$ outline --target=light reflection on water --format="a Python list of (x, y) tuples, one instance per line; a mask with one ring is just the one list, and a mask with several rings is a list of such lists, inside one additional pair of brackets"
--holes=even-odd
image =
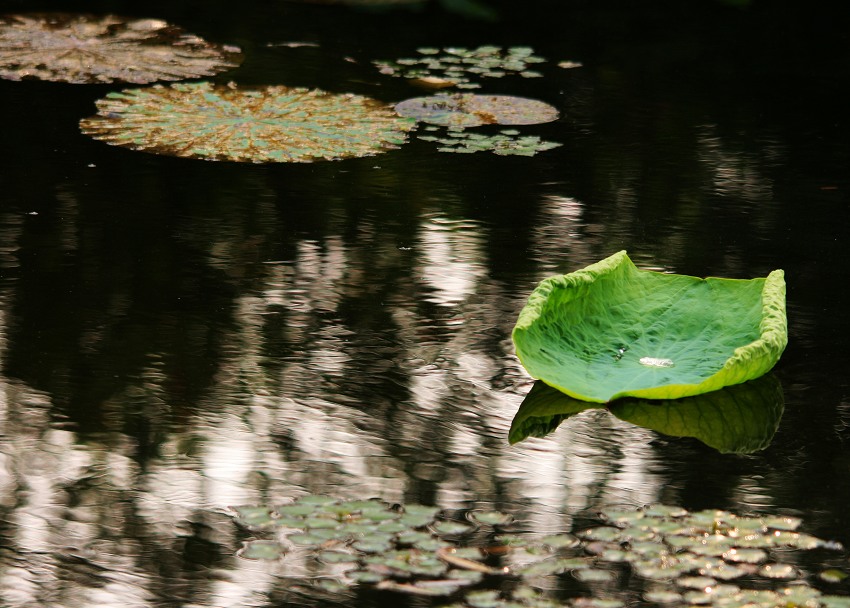
[[(415, 240), (411, 278), (392, 293), (388, 328), (367, 324), (345, 309), (367, 268), (356, 268), (360, 245), (330, 234), (324, 241), (299, 240), (291, 260), (263, 263), (254, 288), (237, 297), (231, 325), (220, 334), (222, 356), (212, 380), (188, 416), (176, 416), (170, 403), (168, 353), (148, 354), (145, 366), (112, 398), (112, 432), (83, 436), (52, 413), (52, 396), (12, 379), (3, 383), (2, 502), (5, 507), (4, 560), (0, 591), (11, 605), (50, 601), (51, 606), (101, 604), (151, 605), (163, 601), (163, 590), (191, 572), (196, 557), (185, 552), (189, 542), (207, 544), (219, 574), (184, 598), (195, 605), (262, 604), (291, 578), (310, 575), (291, 555), (283, 565), (263, 565), (232, 557), (239, 545), (236, 531), (223, 514), (229, 505), (277, 503), (310, 491), (350, 498), (379, 497), (390, 502), (423, 501), (454, 510), (486, 505), (513, 513), (526, 531), (553, 533), (571, 528), (573, 514), (606, 504), (651, 502), (657, 494), (650, 433), (606, 418), (588, 418), (554, 441), (533, 440), (523, 447), (509, 447), (506, 438), (512, 416), (530, 384), (512, 353), (508, 334), (523, 300), (506, 297), (488, 276), (481, 245), (484, 236), (475, 220), (448, 220), (428, 212), (420, 219), (420, 238)], [(122, 398), (140, 415), (158, 417), (152, 437), (123, 433), (130, 412), (120, 415)], [(181, 551), (172, 571), (157, 568), (160, 551)], [(140, 442), (155, 442), (142, 452)], [(12, 565), (24, 561), (26, 572)]]
[[(252, 606), (320, 604), (318, 593), (298, 590), (311, 573), (304, 553), (293, 551), (277, 564), (235, 558), (242, 536), (225, 512), (229, 505), (281, 502), (306, 493), (434, 504), (446, 509), (493, 508), (512, 513), (520, 530), (542, 534), (568, 531), (604, 505), (633, 506), (660, 501), (686, 506), (800, 513), (821, 536), (847, 535), (848, 421), (843, 283), (819, 287), (828, 273), (821, 260), (846, 258), (844, 226), (830, 215), (833, 198), (798, 201), (782, 173), (791, 153), (776, 131), (707, 120), (700, 104), (649, 103), (617, 82), (583, 89), (581, 138), (572, 138), (571, 116), (546, 128), (566, 146), (536, 159), (471, 158), (403, 151), (379, 159), (291, 168), (201, 166), (77, 144), (79, 156), (24, 188), (9, 181), (33, 162), (13, 159), (3, 181), (12, 193), (0, 209), (0, 596), (4, 606)], [(787, 388), (787, 411), (772, 447), (754, 456), (721, 456), (691, 440), (667, 438), (599, 411), (584, 412), (549, 437), (507, 445), (512, 418), (532, 384), (514, 355), (509, 333), (527, 295), (540, 278), (575, 270), (625, 247), (642, 268), (749, 278), (783, 266), (788, 275), (792, 344), (777, 372)], [(629, 79), (608, 68), (595, 78)], [(363, 598), (336, 596), (327, 602), (356, 603)]]

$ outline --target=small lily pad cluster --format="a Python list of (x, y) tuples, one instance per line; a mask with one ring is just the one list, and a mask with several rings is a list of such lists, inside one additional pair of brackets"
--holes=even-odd
[[(326, 590), (341, 589), (357, 583), (374, 585), (379, 589), (392, 590), (414, 595), (439, 596), (451, 595), (464, 587), (477, 584), (487, 575), (498, 576), (507, 574), (507, 569), (490, 566), (482, 561), (483, 553), (480, 549), (459, 547), (458, 540), (467, 537), (483, 526), (500, 527), (511, 523), (510, 516), (494, 511), (471, 512), (466, 522), (439, 517), (439, 508), (412, 504), (396, 508), (375, 500), (341, 501), (328, 496), (307, 495), (289, 504), (273, 508), (249, 506), (235, 507), (233, 513), (237, 522), (249, 530), (270, 533), (275, 537), (248, 540), (238, 554), (249, 559), (278, 559), (293, 550), (311, 550), (315, 560), (329, 569), (319, 583)], [(333, 572), (340, 573), (336, 578), (329, 575)]]
[[(440, 144), (438, 150), (442, 152), (471, 153), (482, 151), (491, 151), (500, 155), (512, 155), (533, 156), (539, 152), (557, 147), (563, 144), (543, 140), (536, 136), (522, 135), (516, 129), (506, 129), (495, 135), (488, 135), (466, 131), (467, 128), (485, 125), (528, 125), (550, 122), (559, 118), (559, 112), (555, 107), (538, 100), (506, 95), (487, 95), (464, 93), (450, 94), (438, 94), (426, 97), (412, 98), (396, 104), (395, 110), (400, 115), (433, 125), (447, 127), (446, 136), (442, 137), (432, 134), (419, 135), (419, 139)], [(435, 127), (427, 127), (427, 131), (436, 131)]]
[[(850, 606), (850, 597), (824, 594), (807, 583), (797, 566), (777, 558), (791, 550), (822, 549), (840, 551), (844, 548), (838, 543), (822, 540), (798, 530), (801, 519), (788, 516), (743, 517), (722, 510), (707, 510), (691, 513), (682, 508), (659, 505), (634, 511), (605, 510), (600, 515), (608, 525), (588, 529), (579, 533), (587, 552), (606, 562), (629, 564), (634, 574), (646, 580), (644, 600), (660, 604), (728, 607), (751, 606)], [(772, 589), (764, 588), (767, 581), (776, 581)]]
[[(434, 142), (440, 144), (437, 151), (456, 153), (473, 153), (487, 151), (504, 156), (512, 155), (523, 156), (533, 156), (540, 152), (558, 147), (563, 144), (544, 140), (537, 136), (522, 135), (516, 129), (505, 129), (494, 135), (487, 135), (468, 131), (464, 129), (455, 129), (449, 128), (445, 137), (425, 134), (417, 136), (419, 140)], [(428, 127), (425, 131), (436, 131), (437, 127)]]
[(373, 62), (382, 74), (409, 79), (415, 83), (434, 88), (449, 87), (453, 86), (459, 89), (476, 89), (482, 86), (473, 79), (480, 78), (499, 78), (510, 75), (518, 75), (525, 78), (542, 77), (541, 73), (531, 69), (531, 66), (547, 61), (542, 57), (535, 55), (532, 48), (523, 46), (505, 48), (497, 46), (482, 46), (473, 49), (458, 47), (437, 48), (425, 47), (417, 49), (418, 57), (398, 59), (394, 61), (381, 60)]
[[(799, 531), (800, 519), (786, 516), (745, 517), (714, 509), (692, 513), (677, 507), (658, 505), (632, 510), (606, 510), (599, 514), (602, 523), (573, 534), (564, 533), (540, 537), (511, 530), (512, 517), (497, 511), (468, 512), (465, 522), (447, 518), (437, 508), (419, 505), (391, 506), (376, 500), (341, 501), (327, 496), (306, 495), (289, 504), (276, 507), (243, 506), (232, 509), (237, 523), (263, 537), (246, 541), (238, 555), (248, 559), (286, 559), (287, 553), (309, 551), (316, 564), (314, 584), (327, 591), (341, 591), (356, 585), (421, 596), (451, 596), (455, 601), (449, 608), (552, 608), (562, 606), (615, 608), (634, 604), (634, 584), (628, 589), (618, 581), (629, 569), (644, 601), (662, 605), (790, 607), (850, 607), (850, 597), (825, 593), (808, 584), (799, 568), (785, 558), (790, 550), (844, 550), (840, 545)], [(551, 579), (567, 577), (582, 589), (589, 589), (592, 595), (572, 598), (569, 605), (554, 600), (546, 590), (552, 588)], [(847, 575), (840, 569), (830, 568), (820, 575), (821, 582), (839, 584)]]

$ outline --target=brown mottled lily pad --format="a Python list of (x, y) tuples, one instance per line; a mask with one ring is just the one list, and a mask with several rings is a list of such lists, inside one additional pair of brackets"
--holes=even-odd
[(431, 96), (412, 98), (396, 104), (395, 109), (400, 115), (432, 124), (465, 128), (488, 124), (509, 125), (524, 125), (544, 123), (556, 120), (559, 114), (557, 109), (542, 101), (520, 97), (501, 95), (449, 94), (439, 94)]
[(127, 19), (111, 15), (97, 16), (80, 14), (44, 13), (0, 16), (0, 78), (12, 80), (34, 79), (75, 83), (107, 83), (116, 81), (142, 84), (158, 81), (171, 81), (212, 75), (235, 67), (242, 61), (238, 47), (212, 44), (177, 27), (156, 19)]
[(324, 91), (280, 86), (249, 88), (200, 82), (132, 89), (112, 93), (97, 102), (98, 114), (80, 121), (82, 132), (106, 143), (154, 153), (199, 159), (262, 163), (271, 162), (306, 162), (368, 156), (392, 149), (405, 142), (407, 132), (415, 126), (415, 120), (400, 117), (388, 106), (370, 98), (349, 94), (332, 94)]

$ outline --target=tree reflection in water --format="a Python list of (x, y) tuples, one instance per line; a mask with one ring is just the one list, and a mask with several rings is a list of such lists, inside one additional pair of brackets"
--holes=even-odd
[[(550, 533), (569, 529), (574, 515), (595, 505), (650, 502), (661, 487), (652, 470), (651, 434), (608, 419), (589, 419), (555, 440), (510, 448), (505, 440), (512, 416), (530, 384), (512, 353), (508, 334), (523, 300), (488, 276), (485, 226), (478, 220), (453, 217), (429, 210), (422, 213), (411, 247), (398, 247), (398, 235), (382, 233), (370, 219), (360, 222), (352, 239), (332, 232), (321, 239), (298, 239), (288, 260), (263, 260), (238, 276), (231, 321), (210, 328), (219, 358), (195, 403), (180, 404), (188, 392), (172, 351), (140, 353), (134, 370), (124, 376), (94, 408), (101, 418), (80, 432), (74, 419), (77, 396), (57, 389), (64, 386), (89, 396), (106, 393), (87, 389), (83, 378), (48, 379), (53, 391), (34, 389), (21, 379), (3, 379), (2, 460), (3, 546), (0, 594), (9, 605), (79, 606), (89, 604), (143, 606), (179, 601), (197, 605), (264, 605), (291, 592), (311, 573), (287, 560), (287, 569), (235, 558), (240, 535), (224, 512), (228, 505), (280, 502), (306, 492), (431, 503), (450, 510), (489, 505), (515, 514), (528, 530)], [(26, 311), (11, 305), (17, 295), (14, 281), (5, 285), (3, 319), (12, 318), (14, 341), (26, 336)], [(156, 312), (160, 322), (181, 329), (197, 312), (173, 307)], [(100, 325), (145, 324), (131, 308), (99, 321)], [(219, 266), (241, 234), (217, 244), (205, 263)], [(23, 378), (31, 373), (18, 352), (7, 366)], [(15, 348), (4, 325), (4, 359)], [(156, 330), (138, 348), (156, 346)], [(109, 363), (101, 359), (95, 367), (109, 371)], [(81, 369), (72, 361), (58, 369)]]
[[(230, 505), (280, 502), (307, 493), (432, 504), (448, 510), (476, 507), (507, 512), (528, 532), (567, 532), (601, 506), (634, 506), (657, 501), (695, 508), (806, 509), (832, 527), (847, 498), (827, 484), (805, 485), (838, 462), (846, 408), (835, 408), (834, 394), (791, 393), (786, 416), (810, 442), (791, 440), (770, 456), (721, 457), (692, 441), (667, 439), (598, 411), (584, 412), (551, 436), (508, 446), (509, 424), (532, 383), (514, 356), (509, 334), (529, 292), (546, 275), (578, 269), (624, 247), (642, 267), (724, 276), (755, 276), (779, 266), (808, 286), (817, 284), (820, 252), (808, 249), (814, 238), (795, 238), (785, 256), (786, 232), (802, 229), (809, 212), (770, 198), (783, 146), (752, 138), (764, 157), (748, 148), (751, 137), (729, 137), (738, 128), (706, 125), (704, 104), (661, 104), (634, 96), (622, 72), (606, 71), (608, 90), (584, 90), (583, 124), (552, 125), (576, 136), (541, 159), (495, 159), (519, 164), (484, 165), (402, 150), (385, 158), (303, 168), (202, 166), (86, 148), (94, 166), (52, 165), (35, 147), (0, 176), (7, 199), (0, 212), (0, 595), (5, 606), (218, 606), (321, 605), (323, 598), (301, 592), (310, 562), (262, 563), (234, 557), (243, 537), (224, 510)], [(825, 357), (818, 348), (822, 291), (802, 288), (795, 294), (797, 320), (795, 377), (817, 377)], [(811, 230), (838, 260), (844, 252), (825, 213)], [(47, 175), (24, 186), (7, 178), (24, 172), (24, 164), (43, 165)], [(362, 601), (338, 595), (327, 603)], [(505, 180), (502, 167), (521, 167)]]

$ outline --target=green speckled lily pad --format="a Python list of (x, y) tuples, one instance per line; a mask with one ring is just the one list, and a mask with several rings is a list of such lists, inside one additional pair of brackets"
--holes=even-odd
[(0, 16), (0, 77), (11, 80), (34, 79), (75, 83), (106, 83), (118, 81), (141, 84), (159, 81), (172, 81), (211, 75), (236, 67), (242, 60), (237, 47), (215, 45), (158, 19), (129, 19), (111, 15), (97, 16), (80, 14), (44, 13)]
[(543, 76), (528, 67), (546, 60), (534, 54), (530, 47), (512, 47), (506, 48), (490, 45), (471, 49), (462, 47), (433, 48), (425, 47), (417, 49), (418, 57), (404, 58), (393, 61), (379, 60), (372, 62), (382, 74), (409, 79), (414, 83), (424, 87), (439, 88), (454, 86), (467, 89), (481, 88), (475, 79), (482, 78), (499, 78), (510, 75), (517, 75), (527, 78)]
[[(231, 510), (237, 522), (268, 538), (249, 539), (238, 553), (241, 558), (259, 560), (286, 559), (285, 546), (311, 562), (310, 567), (322, 589), (331, 593), (347, 592), (353, 585), (369, 585), (384, 592), (420, 596), (458, 596), (452, 607), (539, 608), (637, 605), (633, 589), (620, 588), (616, 583), (625, 571), (632, 582), (642, 578), (643, 598), (654, 603), (674, 605), (775, 607), (802, 606), (850, 606), (846, 597), (824, 595), (804, 580), (805, 572), (775, 559), (789, 556), (787, 551), (817, 549), (843, 552), (842, 545), (795, 531), (801, 520), (789, 515), (742, 516), (712, 508), (692, 513), (678, 506), (651, 505), (635, 510), (608, 507), (598, 514), (602, 524), (571, 533), (540, 536), (530, 533), (475, 536), (476, 529), (440, 517), (437, 508), (414, 505), (398, 507), (376, 501), (342, 501), (326, 496), (305, 495), (288, 505), (276, 507), (241, 506)], [(557, 602), (544, 591), (535, 590), (544, 579), (570, 575), (592, 594), (569, 598), (569, 603)], [(465, 515), (485, 528), (508, 520), (506, 513), (473, 510)], [(376, 515), (422, 515), (439, 520), (426, 531), (402, 524), (404, 518), (385, 519)], [(311, 537), (328, 529), (313, 523), (329, 520), (349, 531), (339, 538)], [(845, 573), (834, 568), (819, 575), (819, 583), (839, 585)], [(293, 525), (275, 530), (266, 523), (290, 516)], [(445, 531), (463, 533), (456, 538), (438, 539)], [(382, 526), (393, 524), (393, 531), (383, 531)]]
[(97, 102), (98, 114), (80, 121), (82, 132), (106, 143), (154, 153), (199, 159), (262, 163), (273, 162), (306, 162), (368, 156), (395, 148), (406, 141), (406, 133), (414, 127), (415, 121), (397, 116), (390, 107), (370, 98), (349, 94), (332, 94), (320, 90), (279, 86), (248, 88), (201, 82), (125, 90), (111, 94)]
[(524, 125), (545, 123), (556, 120), (559, 116), (558, 109), (542, 101), (520, 97), (502, 95), (448, 94), (438, 94), (432, 96), (412, 98), (396, 104), (395, 109), (400, 115), (431, 124), (464, 128), (488, 124), (509, 125)]
[(437, 142), (439, 152), (462, 153), (491, 152), (501, 156), (533, 156), (542, 151), (550, 150), (563, 144), (543, 140), (537, 136), (518, 136), (517, 132), (506, 130), (494, 135), (485, 135), (478, 133), (471, 133), (465, 130), (451, 132), (445, 137), (439, 137), (431, 135), (421, 135), (418, 139)]

